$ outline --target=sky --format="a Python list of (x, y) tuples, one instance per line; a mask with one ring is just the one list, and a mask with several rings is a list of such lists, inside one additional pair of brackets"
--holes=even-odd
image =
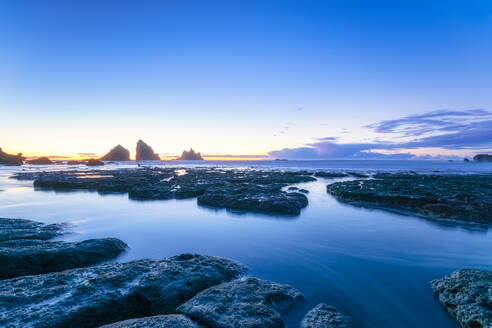
[(143, 139), (163, 157), (172, 157), (191, 147), (207, 155), (222, 158), (357, 159), (380, 159), (449, 158), (492, 152), (492, 1), (421, 1), (185, 1), (107, 1), (1, 0), (0, 8), (0, 147), (5, 151), (33, 156), (63, 156), (102, 155), (117, 144), (124, 145), (134, 156), (136, 140)]

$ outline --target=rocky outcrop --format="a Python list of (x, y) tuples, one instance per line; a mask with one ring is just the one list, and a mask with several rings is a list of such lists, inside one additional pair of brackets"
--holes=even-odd
[(108, 153), (99, 159), (102, 161), (130, 161), (130, 154), (128, 150), (120, 145), (117, 145), (108, 152)]
[(82, 161), (74, 160), (70, 160), (65, 164), (70, 165), (79, 165), (84, 163)]
[(463, 328), (488, 328), (492, 327), (492, 271), (464, 269), (455, 272), (441, 279), (431, 281), (431, 286), (434, 293), (453, 318), (455, 318)]
[(53, 160), (52, 162), (48, 157), (41, 157), (39, 158), (27, 161), (28, 164), (37, 165), (47, 165), (54, 164)]
[(23, 164), (24, 158), (21, 153), (20, 153), (16, 155), (11, 155), (4, 152), (3, 152), (1, 148), (0, 149), (0, 165), (16, 166), (21, 165)]
[(160, 315), (127, 320), (114, 323), (102, 326), (99, 328), (166, 328), (198, 328), (202, 327), (198, 325), (185, 316), (177, 314), (171, 314), (167, 315)]
[(2, 281), (0, 285), (0, 319), (14, 327), (94, 327), (131, 318), (164, 314), (176, 313), (176, 307), (185, 302), (203, 290), (234, 278), (244, 272), (244, 267), (227, 259), (208, 256), (185, 254), (165, 259), (155, 260), (141, 260), (124, 263), (112, 263), (77, 269), (66, 270), (61, 272), (19, 277)]
[(314, 308), (306, 314), (301, 324), (301, 328), (351, 328), (353, 327), (351, 319), (339, 312), (334, 308), (323, 303), (320, 303)]
[(63, 235), (66, 225), (64, 224), (46, 224), (29, 220), (21, 219), (0, 218), (0, 242), (16, 240), (27, 240), (31, 239), (42, 240), (46, 240)]
[(137, 161), (148, 160), (160, 160), (160, 158), (158, 154), (154, 153), (153, 149), (143, 141), (142, 140), (138, 140), (136, 148), (136, 159)]
[(374, 174), (374, 179), (349, 181), (334, 183), (327, 186), (327, 192), (335, 196), (338, 200), (361, 206), (395, 209), (414, 212), (420, 215), (437, 218), (468, 221), (480, 223), (492, 223), (492, 174), (444, 175), (425, 175), (406, 173), (391, 174), (387, 173)]
[(245, 328), (261, 327), (270, 328), (283, 328), (284, 324), (280, 314), (286, 311), (303, 298), (302, 294), (291, 286), (279, 284), (251, 277), (245, 277), (210, 288), (200, 293), (179, 307), (178, 310), (197, 322), (207, 327), (228, 328), (240, 327)]
[(0, 242), (0, 279), (5, 279), (25, 275), (39, 274), (60, 271), (68, 269), (87, 266), (111, 259), (115, 257), (128, 248), (126, 244), (119, 239), (111, 238), (106, 238), (102, 239), (93, 239), (77, 242), (50, 241), (33, 239), (20, 239)]
[(179, 160), (203, 160), (202, 156), (201, 156), (200, 152), (196, 153), (192, 148), (188, 151), (184, 150)]
[(473, 157), (474, 162), (475, 161), (480, 162), (492, 162), (492, 155), (486, 154), (479, 154)]
[(105, 164), (101, 161), (96, 159), (91, 159), (93, 158), (89, 159), (86, 163), (87, 166), (102, 166)]
[(16, 174), (14, 178), (26, 180), (32, 178), (37, 189), (60, 190), (80, 189), (85, 190), (96, 190), (101, 193), (125, 192), (132, 200), (180, 199), (198, 197), (197, 202), (201, 205), (235, 210), (252, 211), (276, 214), (297, 215), (308, 203), (307, 197), (301, 192), (286, 192), (281, 189), (291, 184), (313, 181), (312, 173), (304, 171), (293, 172), (244, 170), (227, 170), (204, 168), (186, 169), (185, 174), (174, 168), (140, 168), (142, 169), (92, 170), (97, 177), (87, 176), (87, 172), (81, 171), (65, 171), (37, 173), (33, 172), (23, 172)]

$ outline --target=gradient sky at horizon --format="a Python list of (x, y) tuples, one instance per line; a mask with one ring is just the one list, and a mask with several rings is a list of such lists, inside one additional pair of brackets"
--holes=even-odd
[[(287, 148), (318, 147), (320, 138), (334, 137), (329, 143), (377, 145), (405, 140), (405, 145), (421, 135), (384, 134), (368, 125), (446, 109), (464, 112), (479, 109), (492, 111), (492, 1), (228, 1), (23, 1), (5, 0), (0, 2), (0, 145), (6, 151), (35, 155), (74, 155), (87, 152), (103, 154), (118, 143), (133, 151), (136, 141), (142, 138), (160, 154), (176, 154), (191, 147), (206, 154), (261, 155)], [(427, 147), (402, 150), (392, 146), (383, 151), (423, 154), (467, 155), (492, 148), (492, 138), (487, 131), (491, 124), (480, 126), (481, 147), (474, 149), (460, 145), (443, 146), (435, 141)], [(492, 121), (490, 116), (482, 115), (475, 120)]]

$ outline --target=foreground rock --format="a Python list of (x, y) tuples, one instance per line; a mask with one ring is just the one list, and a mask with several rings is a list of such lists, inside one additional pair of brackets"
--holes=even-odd
[(375, 174), (374, 179), (339, 182), (327, 186), (327, 191), (341, 201), (363, 206), (373, 206), (404, 210), (431, 217), (475, 222), (488, 224), (492, 222), (492, 174), (448, 175), (391, 174), (387, 173)]
[(184, 150), (179, 160), (203, 160), (202, 156), (201, 156), (200, 152), (196, 153), (192, 148), (188, 151)]
[(14, 155), (8, 154), (2, 151), (1, 147), (0, 150), (0, 165), (16, 166), (21, 165), (23, 164), (24, 158), (21, 153)]
[(55, 163), (52, 161), (47, 157), (41, 157), (39, 158), (27, 161), (28, 164), (37, 165), (50, 165)]
[(196, 324), (184, 315), (174, 314), (167, 315), (160, 315), (154, 316), (135, 319), (131, 319), (115, 323), (102, 326), (100, 328), (163, 328), (198, 328), (202, 327)]
[(463, 269), (455, 272), (441, 279), (431, 281), (431, 286), (434, 293), (453, 318), (455, 318), (463, 328), (488, 328), (492, 327), (492, 271), (485, 271), (469, 269)]
[(63, 235), (66, 225), (62, 224), (46, 224), (29, 220), (20, 219), (0, 218), (0, 242), (23, 239), (24, 240), (34, 239), (39, 240), (46, 240)]
[(304, 194), (299, 192), (286, 192), (281, 189), (291, 184), (313, 181), (312, 173), (304, 171), (292, 172), (270, 171), (207, 169), (202, 168), (188, 169), (162, 168), (141, 168), (134, 169), (75, 171), (41, 172), (43, 173), (24, 172), (16, 174), (14, 178), (25, 180), (33, 179), (35, 188), (53, 190), (71, 190), (75, 189), (90, 190), (95, 190), (101, 193), (110, 193), (119, 192), (128, 193), (129, 198), (137, 200), (180, 199), (198, 197), (197, 202), (201, 205), (238, 210), (253, 211), (276, 214), (283, 214), (294, 215), (299, 214), (301, 209), (307, 206), (308, 200)]
[(323, 303), (320, 303), (314, 308), (306, 314), (301, 324), (301, 328), (349, 328), (353, 327), (351, 319), (339, 312), (334, 308)]
[(479, 154), (473, 157), (474, 161), (481, 162), (492, 162), (492, 155), (486, 154)]
[(5, 279), (25, 275), (39, 274), (60, 271), (68, 269), (87, 266), (111, 259), (115, 257), (128, 248), (126, 244), (119, 239), (111, 238), (93, 239), (80, 242), (61, 242), (63, 241), (52, 242), (44, 240), (28, 239), (20, 239), (0, 242), (0, 279)]
[(303, 298), (301, 293), (292, 287), (250, 277), (246, 277), (207, 289), (200, 293), (177, 309), (205, 327), (230, 328), (239, 327), (244, 328), (263, 327), (268, 328), (285, 327), (280, 314), (286, 311)]
[(130, 154), (128, 150), (120, 145), (117, 145), (108, 152), (108, 153), (99, 159), (102, 161), (130, 161)]
[(54, 273), (32, 276), (27, 276), (5, 280), (0, 285), (0, 318), (14, 327), (96, 327), (104, 324), (132, 318), (162, 314), (175, 313), (177, 306), (185, 302), (202, 290), (232, 279), (244, 272), (244, 267), (226, 259), (208, 256), (184, 254), (179, 256), (158, 260), (142, 260), (123, 263), (112, 263)]
[(148, 160), (160, 160), (160, 157), (155, 153), (151, 147), (141, 140), (138, 140), (136, 148), (136, 159), (137, 161)]

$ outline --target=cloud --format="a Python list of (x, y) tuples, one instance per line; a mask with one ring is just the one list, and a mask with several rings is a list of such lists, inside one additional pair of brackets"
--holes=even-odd
[[(426, 156), (417, 156), (408, 150), (423, 148), (439, 148), (447, 150), (477, 150), (492, 149), (492, 113), (481, 109), (463, 111), (440, 110), (422, 114), (409, 116), (393, 120), (388, 120), (365, 126), (379, 134), (396, 134), (396, 141), (386, 141), (380, 138), (374, 139), (370, 142), (352, 143), (337, 143), (335, 137), (316, 138), (313, 142), (297, 148), (286, 148), (269, 152), (269, 156), (275, 158), (306, 159), (395, 159), (430, 158)], [(455, 158), (454, 156), (439, 156), (431, 158)], [(391, 151), (391, 154), (382, 153)]]

